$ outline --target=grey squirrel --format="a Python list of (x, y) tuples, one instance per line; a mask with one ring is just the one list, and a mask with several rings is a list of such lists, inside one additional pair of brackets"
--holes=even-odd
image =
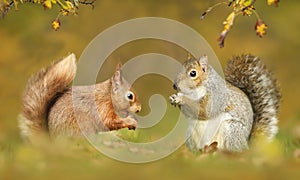
[(178, 73), (173, 88), (179, 92), (170, 96), (170, 103), (175, 106), (178, 105), (181, 110), (187, 118), (189, 122), (189, 127), (187, 133), (188, 138), (186, 142), (187, 147), (194, 151), (202, 150), (211, 144), (216, 145), (218, 149), (230, 152), (240, 152), (249, 148), (250, 142), (261, 137), (271, 140), (276, 135), (278, 130), (277, 123), (278, 119), (277, 117), (281, 96), (277, 82), (260, 59), (250, 54), (236, 56), (229, 62), (225, 70), (225, 81), (209, 64), (208, 57), (204, 56), (196, 59), (191, 57), (183, 63), (183, 67)]
[[(32, 76), (28, 81), (23, 96), (22, 112), (19, 116), (19, 126), (21, 130), (21, 136), (26, 139), (32, 142), (34, 138), (43, 134), (49, 134), (53, 138), (60, 136), (81, 136), (85, 133), (92, 134), (96, 133), (100, 131), (115, 130), (123, 128), (135, 129), (137, 123), (133, 114), (141, 110), (141, 105), (135, 92), (127, 81), (122, 77), (121, 64), (118, 65), (114, 74), (111, 78), (103, 82), (89, 86), (69, 86), (75, 76), (77, 68), (76, 63), (76, 58), (74, 54), (70, 55), (46, 68), (41, 70)], [(72, 96), (73, 92), (77, 95)], [(91, 111), (94, 107), (95, 111)]]

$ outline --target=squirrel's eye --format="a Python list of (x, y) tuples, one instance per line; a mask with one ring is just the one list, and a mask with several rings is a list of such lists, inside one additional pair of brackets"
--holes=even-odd
[(129, 100), (133, 100), (134, 96), (132, 92), (128, 92), (127, 97)]
[(195, 70), (191, 70), (193, 71), (190, 71), (189, 75), (191, 76), (189, 77), (196, 77), (197, 73)]

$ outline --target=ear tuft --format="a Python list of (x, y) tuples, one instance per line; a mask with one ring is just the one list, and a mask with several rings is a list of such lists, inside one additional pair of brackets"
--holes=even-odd
[(116, 67), (115, 73), (114, 74), (112, 80), (113, 91), (116, 92), (117, 92), (120, 87), (122, 83), (122, 71), (121, 73), (122, 64), (120, 61)]
[(121, 71), (122, 65), (123, 64), (119, 61), (116, 67), (116, 71)]
[(116, 67), (116, 68), (113, 78), (115, 81), (121, 81), (122, 71), (121, 72), (122, 65), (122, 64), (123, 63), (119, 62)]

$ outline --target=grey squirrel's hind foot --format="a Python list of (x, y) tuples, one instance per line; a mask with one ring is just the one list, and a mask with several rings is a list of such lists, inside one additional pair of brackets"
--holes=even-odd
[(207, 153), (210, 154), (218, 150), (217, 145), (218, 147), (218, 143), (216, 141), (214, 142), (209, 145), (205, 145), (203, 149), (203, 153)]

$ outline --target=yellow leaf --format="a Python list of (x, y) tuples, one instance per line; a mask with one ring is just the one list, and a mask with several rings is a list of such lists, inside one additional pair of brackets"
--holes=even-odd
[(235, 12), (231, 12), (227, 17), (225, 21), (223, 22), (224, 26), (224, 30), (230, 30), (230, 29), (233, 24), (235, 16)]
[(255, 0), (238, 0), (240, 1), (236, 1), (236, 4), (240, 5), (240, 7), (244, 8), (250, 6), (254, 4)]
[(243, 15), (247, 15), (248, 16), (252, 15), (252, 14), (254, 10), (255, 9), (253, 5), (250, 6), (246, 7), (248, 8), (244, 8), (243, 11), (242, 9)]
[(280, 0), (267, 0), (267, 4), (270, 5), (275, 5), (277, 8), (279, 1)]
[(59, 19), (55, 19), (52, 23), (52, 27), (56, 32), (58, 30), (60, 26), (60, 22)]
[(263, 37), (266, 33), (267, 25), (261, 20), (257, 20), (255, 27), (256, 33), (259, 37)]
[(218, 41), (218, 43), (220, 47), (224, 47), (224, 42), (226, 37), (234, 22), (235, 16), (235, 12), (233, 12), (229, 14), (226, 19), (223, 23), (224, 24), (224, 28), (220, 34), (220, 35), (217, 41)]
[(52, 7), (52, 5), (51, 0), (45, 0), (43, 4), (44, 8), (47, 9), (51, 9)]
[(72, 13), (75, 13), (76, 10), (74, 4), (72, 2), (66, 1), (65, 2), (67, 7), (68, 8), (64, 9)]
[(32, 2), (39, 4), (41, 4), (41, 0), (35, 0)]
[(60, 11), (63, 16), (67, 16), (69, 13), (70, 12), (64, 9), (61, 9)]

